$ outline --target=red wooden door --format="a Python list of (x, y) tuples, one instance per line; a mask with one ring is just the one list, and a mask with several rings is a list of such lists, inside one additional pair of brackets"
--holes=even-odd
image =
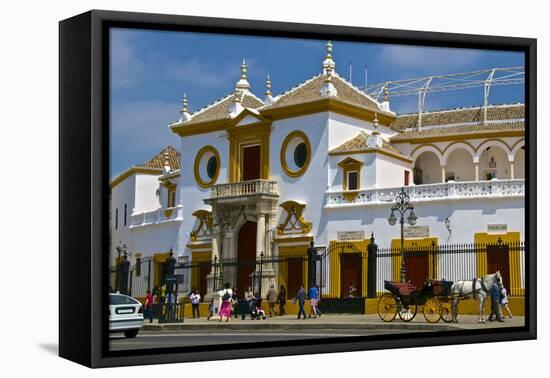
[(245, 147), (243, 149), (243, 157), (242, 155), (243, 163), (242, 165), (243, 169), (242, 176), (242, 181), (253, 180), (260, 178), (260, 156), (261, 148), (260, 144), (255, 146)]
[(423, 286), (424, 282), (429, 276), (429, 252), (420, 250), (421, 251), (415, 251), (405, 252), (406, 277), (411, 283), (413, 285), (419, 288)]
[(257, 226), (255, 222), (248, 221), (239, 229), (237, 244), (238, 244), (237, 257), (238, 261), (237, 272), (237, 289), (243, 293), (247, 290), (249, 286), (252, 286), (250, 275), (254, 272), (256, 259), (256, 242)]
[(340, 283), (341, 289), (341, 297), (349, 297), (349, 289), (351, 281), (357, 290), (354, 295), (356, 297), (362, 296), (362, 289), (361, 285), (362, 281), (362, 259), (360, 254), (352, 253), (340, 253), (341, 269), (341, 279)]
[(288, 258), (287, 263), (287, 292), (289, 297), (291, 298), (295, 296), (303, 283), (303, 258)]
[(492, 274), (499, 270), (502, 278), (502, 283), (509, 293), (510, 291), (510, 278), (509, 255), (509, 249), (507, 245), (501, 244), (503, 245), (487, 245), (487, 274)]

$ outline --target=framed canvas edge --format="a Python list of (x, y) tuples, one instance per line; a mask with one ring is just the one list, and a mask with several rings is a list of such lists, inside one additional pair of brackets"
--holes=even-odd
[[(91, 367), (103, 367), (261, 357), (397, 348), (447, 345), (532, 339), (536, 338), (536, 39), (463, 34), (378, 29), (355, 27), (214, 18), (94, 10), (77, 17), (90, 17), (91, 58), (88, 62), (91, 74), (91, 109), (88, 129), (90, 140), (91, 161), (90, 172), (90, 220), (90, 250), (80, 249), (74, 254), (84, 259), (83, 267), (89, 270), (90, 324), (83, 324), (79, 332), (88, 334), (90, 342), (89, 358), (75, 359), (62, 354), (62, 340), (60, 336), (60, 355)], [(272, 35), (277, 32), (299, 38), (340, 37), (347, 40), (353, 37), (374, 39), (386, 43), (396, 43), (421, 45), (487, 48), (489, 44), (494, 49), (513, 49), (526, 52), (526, 106), (526, 132), (530, 147), (527, 155), (528, 175), (526, 205), (526, 237), (531, 252), (526, 277), (530, 289), (526, 297), (526, 326), (522, 329), (496, 333), (474, 333), (466, 335), (437, 334), (411, 339), (401, 336), (384, 340), (374, 340), (333, 344), (290, 347), (273, 347), (267, 346), (227, 350), (223, 353), (216, 351), (139, 354), (132, 356), (105, 356), (104, 326), (107, 315), (101, 310), (106, 298), (100, 294), (105, 292), (105, 257), (101, 253), (105, 237), (103, 228), (108, 204), (107, 184), (108, 160), (107, 130), (101, 129), (107, 120), (104, 92), (108, 77), (107, 66), (103, 53), (106, 25), (131, 25), (153, 28), (180, 28), (187, 27), (228, 32)], [(62, 204), (60, 195), (60, 214), (70, 201), (86, 201), (71, 192)], [(61, 252), (61, 225), (65, 222), (60, 215), (60, 280), (62, 273), (61, 266), (70, 263), (61, 257), (66, 255)], [(60, 298), (60, 310), (71, 304), (71, 298)], [(61, 174), (62, 163), (60, 158), (60, 186), (68, 184), (66, 176)], [(66, 140), (60, 131), (60, 152)], [(60, 70), (60, 89), (63, 74)], [(83, 98), (72, 98), (76, 103)], [(74, 230), (76, 234), (86, 230)], [(60, 317), (60, 335), (62, 326)], [(62, 104), (60, 100), (60, 116)]]

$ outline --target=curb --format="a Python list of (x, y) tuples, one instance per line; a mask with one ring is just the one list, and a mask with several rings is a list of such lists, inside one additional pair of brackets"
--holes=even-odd
[(224, 323), (218, 324), (210, 324), (206, 323), (202, 324), (168, 323), (156, 325), (148, 324), (143, 325), (142, 330), (147, 331), (184, 330), (195, 331), (219, 331), (228, 330), (232, 331), (239, 330), (255, 331), (262, 330), (360, 330), (402, 330), (425, 331), (432, 331), (436, 330), (443, 331), (457, 330), (461, 328), (445, 324), (426, 324), (404, 323), (325, 323), (307, 324), (292, 323), (288, 324), (280, 323), (264, 323), (257, 324), (253, 323), (241, 324)]

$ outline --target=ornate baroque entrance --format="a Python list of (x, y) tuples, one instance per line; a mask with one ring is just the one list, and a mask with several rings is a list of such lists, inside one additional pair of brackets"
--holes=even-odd
[(237, 238), (237, 283), (237, 288), (241, 294), (251, 285), (252, 287), (251, 276), (255, 269), (256, 261), (256, 249), (257, 229), (257, 225), (255, 222), (247, 221), (239, 230)]

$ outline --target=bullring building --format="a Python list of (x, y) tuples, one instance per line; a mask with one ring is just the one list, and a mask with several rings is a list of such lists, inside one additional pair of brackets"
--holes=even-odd
[[(244, 62), (233, 92), (192, 113), (188, 109), (188, 99), (184, 96), (180, 119), (168, 127), (181, 138), (179, 146), (168, 146), (146, 163), (133, 166), (111, 181), (111, 265), (116, 265), (117, 247), (125, 243), (132, 265), (148, 259), (153, 263), (148, 278), (157, 285), (162, 283), (162, 266), (171, 249), (180, 263), (193, 265), (182, 286), (184, 291), (196, 286), (207, 297), (212, 287), (214, 261), (234, 261), (223, 268), (223, 279), (242, 290), (254, 284), (259, 259), (279, 262), (262, 264), (262, 292), (272, 283), (286, 286), (291, 293), (307, 280), (307, 265), (302, 259), (311, 243), (330, 252), (323, 263), (323, 292), (330, 297), (344, 296), (349, 282), (355, 282), (360, 296), (367, 294), (367, 245), (372, 234), (380, 247), (399, 247), (400, 229), (387, 223), (392, 202), (403, 187), (409, 196), (417, 218), (415, 226), (405, 225), (405, 245), (420, 248), (436, 244), (519, 243), (524, 239), (525, 183), (525, 110), (523, 104), (495, 105), (399, 115), (392, 111), (388, 93), (379, 102), (338, 75), (330, 41), (318, 74), (277, 95), (271, 93), (271, 82), (267, 78), (264, 96), (254, 94), (247, 79), (247, 67)], [(460, 263), (466, 266), (466, 277), (453, 277), (447, 265), (458, 263), (429, 257), (411, 275), (412, 281), (427, 276), (468, 279), (489, 272), (496, 258), (489, 249)], [(517, 292), (523, 290), (523, 270), (510, 267), (522, 266), (523, 257), (519, 254), (508, 254), (503, 276)], [(397, 280), (401, 258), (397, 256), (379, 267), (378, 291), (383, 291), (382, 277)], [(337, 248), (345, 244), (354, 248)]]

